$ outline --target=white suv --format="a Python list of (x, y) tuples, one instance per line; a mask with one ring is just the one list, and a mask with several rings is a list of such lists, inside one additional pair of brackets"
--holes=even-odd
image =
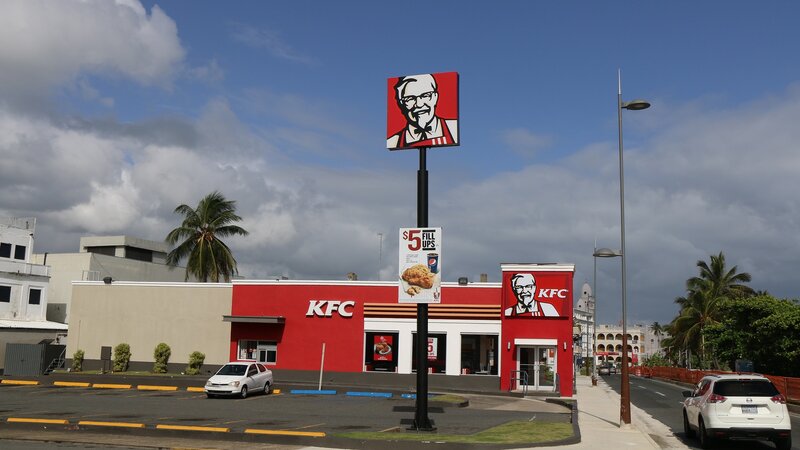
[(722, 375), (709, 375), (702, 378), (693, 391), (684, 391), (683, 413), (684, 431), (687, 437), (693, 437), (697, 432), (702, 448), (708, 448), (714, 440), (726, 438), (766, 438), (774, 442), (778, 450), (789, 450), (791, 446), (791, 425), (785, 397), (779, 392), (769, 379), (757, 374), (726, 374)]

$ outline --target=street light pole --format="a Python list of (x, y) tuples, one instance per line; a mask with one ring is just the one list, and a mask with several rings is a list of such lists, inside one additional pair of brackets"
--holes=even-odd
[(595, 248), (593, 254), (594, 262), (594, 266), (593, 291), (593, 295), (595, 300), (593, 322), (594, 354), (592, 384), (594, 387), (597, 383), (597, 357), (596, 353), (597, 349), (596, 344), (597, 328), (597, 309), (596, 274), (597, 270), (596, 261), (597, 257), (605, 258), (622, 256), (622, 253), (606, 248), (597, 249), (595, 243)]
[(622, 304), (622, 351), (621, 392), (620, 419), (623, 424), (631, 424), (629, 371), (628, 362), (627, 316), (626, 285), (626, 255), (624, 201), (624, 174), (622, 120), (622, 109), (637, 110), (648, 109), (651, 103), (641, 100), (634, 100), (623, 104), (621, 92), (621, 70), (618, 69), (618, 133), (620, 192), (620, 211), (621, 251), (622, 255), (621, 262)]

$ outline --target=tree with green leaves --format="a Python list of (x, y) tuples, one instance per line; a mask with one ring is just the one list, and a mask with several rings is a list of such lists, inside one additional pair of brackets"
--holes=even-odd
[(755, 371), (781, 376), (800, 377), (800, 336), (797, 332), (800, 327), (800, 305), (795, 301), (777, 299), (769, 295), (761, 295), (754, 297), (725, 299), (719, 306), (723, 317), (719, 323), (707, 327), (704, 331), (707, 343), (721, 361), (733, 368), (736, 359), (744, 359), (753, 360)]
[(234, 223), (243, 220), (236, 213), (235, 201), (228, 200), (217, 190), (200, 200), (196, 208), (182, 204), (173, 211), (177, 214), (181, 214), (184, 218), (180, 226), (174, 229), (167, 235), (166, 242), (171, 245), (179, 244), (167, 255), (167, 264), (175, 266), (182, 260), (186, 258), (186, 280), (192, 275), (202, 282), (218, 282), (222, 279), (227, 282), (238, 273), (237, 263), (230, 249), (221, 239), (235, 235), (246, 236), (248, 232)]
[(699, 270), (699, 275), (686, 281), (687, 296), (678, 298), (674, 301), (681, 307), (679, 314), (670, 325), (671, 337), (664, 342), (683, 351), (687, 350), (699, 355), (702, 366), (708, 365), (704, 333), (704, 329), (719, 322), (721, 318), (719, 307), (720, 303), (729, 298), (744, 298), (751, 297), (755, 292), (744, 283), (750, 282), (751, 278), (750, 274), (745, 272), (738, 272), (737, 266), (727, 269), (724, 255), (721, 251), (718, 255), (710, 255), (710, 264), (700, 259), (696, 264)]

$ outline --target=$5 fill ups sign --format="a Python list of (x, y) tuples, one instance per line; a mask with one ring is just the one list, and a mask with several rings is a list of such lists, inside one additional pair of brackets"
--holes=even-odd
[(399, 303), (441, 303), (441, 228), (401, 228), (399, 234)]

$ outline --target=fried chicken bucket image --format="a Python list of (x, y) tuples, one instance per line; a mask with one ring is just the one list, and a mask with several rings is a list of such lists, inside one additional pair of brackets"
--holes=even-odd
[(409, 284), (409, 288), (405, 292), (412, 296), (413, 296), (421, 292), (422, 289), (429, 289), (433, 287), (435, 274), (431, 273), (427, 265), (417, 264), (406, 269), (400, 277)]

